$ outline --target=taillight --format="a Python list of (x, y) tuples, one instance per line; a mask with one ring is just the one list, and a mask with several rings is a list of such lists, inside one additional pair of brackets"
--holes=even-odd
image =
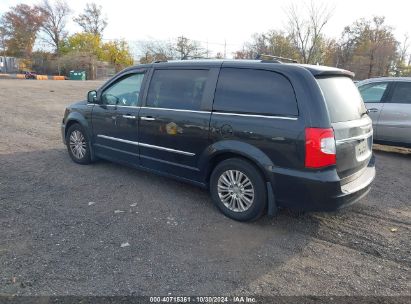
[(305, 135), (306, 137), (305, 142), (306, 152), (305, 159), (305, 167), (310, 168), (319, 168), (337, 164), (336, 163), (336, 148), (334, 134), (333, 129), (329, 128), (328, 129), (316, 128), (305, 128)]

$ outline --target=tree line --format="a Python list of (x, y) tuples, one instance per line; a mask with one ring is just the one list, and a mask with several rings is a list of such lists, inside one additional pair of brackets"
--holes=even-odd
[[(107, 62), (118, 71), (133, 64), (134, 60), (127, 42), (123, 40), (117, 40), (106, 42), (102, 39), (104, 31), (108, 23), (107, 18), (103, 16), (102, 7), (94, 3), (87, 3), (82, 13), (72, 19), (76, 23), (82, 28), (82, 32), (69, 35), (67, 29), (67, 22), (73, 13), (66, 0), (43, 0), (40, 4), (36, 5), (19, 4), (11, 8), (0, 17), (0, 50), (4, 51), (0, 55), (21, 58), (22, 69), (34, 69), (61, 74), (65, 74), (72, 69), (86, 69), (91, 79), (95, 78), (95, 70), (98, 62)], [(46, 46), (45, 50), (33, 51), (36, 41)]]
[[(287, 17), (287, 24), (284, 28), (271, 30), (261, 33), (255, 33), (249, 41), (245, 42), (243, 47), (232, 54), (234, 59), (257, 59), (261, 54), (288, 58), (306, 64), (317, 64), (331, 66), (349, 70), (355, 73), (357, 79), (385, 76), (411, 76), (411, 56), (409, 52), (409, 38), (407, 34), (401, 42), (396, 39), (393, 28), (386, 24), (384, 16), (376, 16), (368, 19), (363, 18), (345, 27), (338, 38), (329, 38), (323, 33), (334, 13), (334, 8), (324, 3), (315, 3), (311, 1), (295, 5), (291, 5), (284, 10)], [(179, 37), (174, 42), (154, 40), (142, 43), (140, 48), (143, 55), (139, 62), (146, 63), (159, 60), (199, 58), (208, 58), (206, 49), (199, 43), (194, 40), (190, 40), (184, 37)], [(217, 53), (213, 58), (223, 58), (222, 53)]]
[[(246, 41), (241, 49), (234, 52), (231, 56), (236, 59), (254, 59), (263, 54), (293, 59), (301, 63), (326, 65), (350, 70), (356, 73), (356, 79), (362, 79), (381, 76), (411, 76), (411, 57), (409, 51), (409, 39), (407, 35), (400, 41), (395, 37), (393, 28), (386, 24), (384, 16), (360, 19), (345, 27), (338, 37), (327, 37), (324, 33), (334, 13), (334, 9), (325, 3), (311, 2), (288, 6), (285, 10), (287, 24), (282, 28), (254, 34), (249, 41)], [(94, 3), (87, 3), (83, 11), (79, 15), (72, 17), (73, 12), (65, 0), (43, 0), (39, 5), (19, 4), (11, 8), (0, 17), (0, 50), (4, 56), (12, 56), (22, 58), (28, 68), (43, 69), (64, 73), (71, 69), (84, 68), (93, 76), (98, 62), (107, 62), (114, 67), (116, 71), (133, 64), (134, 60), (129, 44), (124, 40), (117, 40), (106, 42), (102, 39), (108, 20), (103, 14), (102, 7)], [(141, 55), (137, 60), (141, 63), (174, 59), (183, 60), (197, 58), (225, 58), (225, 52), (212, 55), (200, 42), (181, 36), (171, 41), (152, 40), (139, 43), (138, 48)], [(67, 29), (67, 22), (71, 16), (73, 21), (81, 27), (82, 31), (69, 35)], [(36, 41), (42, 42), (47, 46), (46, 50), (33, 51)]]

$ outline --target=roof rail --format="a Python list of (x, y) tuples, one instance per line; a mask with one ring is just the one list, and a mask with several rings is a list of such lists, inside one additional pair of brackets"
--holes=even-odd
[(256, 58), (257, 60), (259, 59), (262, 61), (260, 62), (280, 63), (285, 62), (298, 63), (298, 61), (294, 59), (282, 57), (280, 56), (276, 56), (264, 54), (258, 54)]
[(152, 62), (153, 64), (156, 63), (168, 62), (168, 60), (156, 60)]

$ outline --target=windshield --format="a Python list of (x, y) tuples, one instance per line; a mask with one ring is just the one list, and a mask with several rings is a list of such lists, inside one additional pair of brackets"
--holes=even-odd
[(353, 81), (347, 77), (340, 76), (336, 77), (318, 78), (317, 81), (323, 93), (327, 106), (331, 121), (333, 123), (360, 119), (362, 115), (366, 112), (366, 109), (360, 94)]

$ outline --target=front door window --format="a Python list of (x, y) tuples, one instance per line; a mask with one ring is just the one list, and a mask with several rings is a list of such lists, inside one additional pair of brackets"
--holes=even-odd
[(103, 92), (101, 96), (102, 103), (106, 105), (129, 106), (137, 106), (140, 90), (144, 76), (144, 74), (133, 74), (126, 76), (115, 83)]

